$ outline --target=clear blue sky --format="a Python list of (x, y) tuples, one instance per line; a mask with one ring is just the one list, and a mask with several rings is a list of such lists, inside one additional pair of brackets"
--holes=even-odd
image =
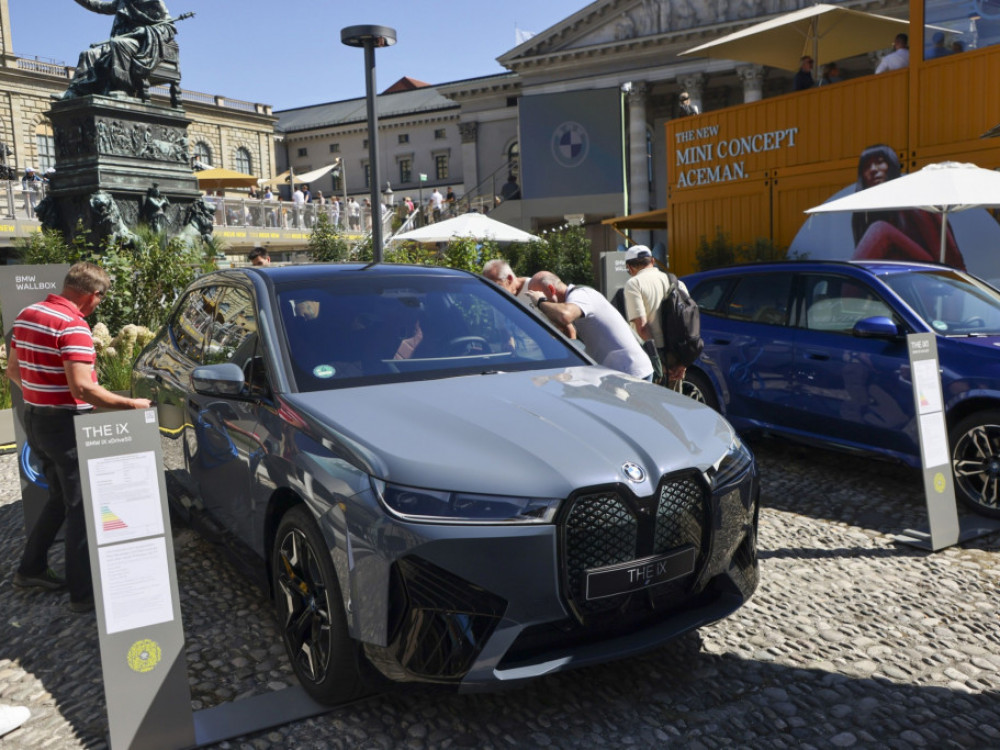
[[(490, 2), (455, 2), (437, 0), (165, 0), (172, 15), (194, 10), (196, 16), (178, 24), (184, 89), (268, 104), (280, 109), (365, 96), (364, 52), (340, 43), (341, 28), (364, 23), (395, 27), (398, 39), (396, 46), (376, 51), (376, 83), (380, 92), (404, 75), (435, 84), (504, 72), (495, 59), (515, 46), (515, 28), (538, 33), (589, 5), (588, 0), (494, 0)], [(72, 0), (9, 0), (13, 50), (18, 56), (45, 58), (75, 66), (80, 50), (108, 37), (113, 17), (88, 11)]]

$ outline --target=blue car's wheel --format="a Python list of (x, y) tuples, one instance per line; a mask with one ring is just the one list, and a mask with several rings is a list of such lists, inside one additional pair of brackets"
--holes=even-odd
[(958, 498), (975, 511), (985, 516), (1000, 517), (1000, 410), (986, 410), (971, 415), (959, 422), (951, 431), (952, 458)]
[(697, 370), (693, 370), (689, 368), (686, 372), (684, 379), (681, 386), (681, 392), (685, 395), (718, 411), (719, 409), (718, 401), (711, 383), (705, 375)]
[(310, 514), (303, 506), (297, 506), (286, 512), (279, 527), (272, 556), (275, 602), (281, 632), (293, 668), (302, 685), (313, 698), (325, 704), (335, 704), (358, 697), (362, 691), (359, 647), (349, 636), (343, 602), (335, 570), (321, 534)]

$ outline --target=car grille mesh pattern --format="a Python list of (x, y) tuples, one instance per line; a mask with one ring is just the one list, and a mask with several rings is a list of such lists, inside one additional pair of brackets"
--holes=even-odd
[(660, 489), (660, 495), (657, 507), (653, 554), (657, 554), (689, 544), (693, 544), (699, 547), (703, 531), (703, 514), (701, 509), (703, 493), (700, 485), (690, 476), (663, 483)]
[(651, 603), (662, 598), (661, 593), (674, 598), (678, 593), (677, 583), (665, 584), (641, 591), (592, 600), (586, 599), (586, 570), (626, 562), (691, 545), (700, 553), (705, 526), (705, 490), (693, 475), (669, 478), (661, 483), (655, 503), (655, 513), (643, 513), (638, 502), (615, 490), (582, 495), (574, 499), (563, 524), (565, 578), (572, 606), (581, 615), (598, 613), (625, 607), (630, 599), (640, 598)]

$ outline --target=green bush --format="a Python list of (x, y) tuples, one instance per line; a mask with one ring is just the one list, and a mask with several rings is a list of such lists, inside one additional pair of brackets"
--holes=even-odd
[(350, 243), (340, 229), (333, 224), (324, 212), (319, 212), (315, 223), (312, 228), (308, 245), (311, 258), (318, 262), (335, 262), (348, 260), (350, 253)]
[(540, 270), (550, 270), (568, 284), (594, 285), (595, 281), (591, 253), (591, 244), (582, 226), (574, 226), (560, 231), (546, 233), (544, 240), (521, 244), (510, 244), (504, 251), (505, 257), (514, 272), (519, 276), (532, 276)]
[(112, 278), (112, 288), (90, 319), (92, 325), (102, 321), (111, 330), (119, 330), (129, 324), (138, 324), (155, 331), (163, 322), (180, 292), (198, 276), (214, 267), (213, 259), (224, 246), (219, 242), (189, 244), (161, 233), (156, 233), (142, 225), (135, 230), (138, 240), (134, 248), (126, 248), (106, 243), (98, 249), (79, 230), (72, 242), (67, 242), (61, 233), (45, 230), (18, 244), (20, 261), (27, 264), (66, 263), (89, 261), (100, 265)]

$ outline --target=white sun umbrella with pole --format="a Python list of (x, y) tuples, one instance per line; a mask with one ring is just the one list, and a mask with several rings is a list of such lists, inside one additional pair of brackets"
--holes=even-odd
[(447, 242), (461, 238), (470, 238), (483, 241), (508, 242), (527, 242), (541, 240), (537, 236), (511, 226), (480, 213), (470, 212), (465, 214), (416, 229), (394, 236), (393, 241), (411, 241), (428, 243), (435, 242)]
[(975, 164), (952, 162), (942, 162), (928, 165), (920, 170), (809, 209), (805, 213), (881, 211), (918, 209), (942, 214), (940, 261), (945, 261), (946, 238), (949, 214), (976, 208), (1000, 207), (1000, 172), (979, 167)]
[(320, 168), (301, 174), (296, 174), (292, 168), (273, 177), (260, 180), (260, 184), (266, 184), (277, 185), (285, 183), (300, 184), (309, 184), (324, 176), (339, 165), (335, 162)]
[(768, 19), (723, 37), (680, 53), (684, 55), (700, 56), (761, 64), (790, 71), (798, 71), (802, 56), (812, 56), (818, 70), (819, 63), (842, 59), (888, 47), (898, 33), (908, 33), (909, 21), (822, 3)]

